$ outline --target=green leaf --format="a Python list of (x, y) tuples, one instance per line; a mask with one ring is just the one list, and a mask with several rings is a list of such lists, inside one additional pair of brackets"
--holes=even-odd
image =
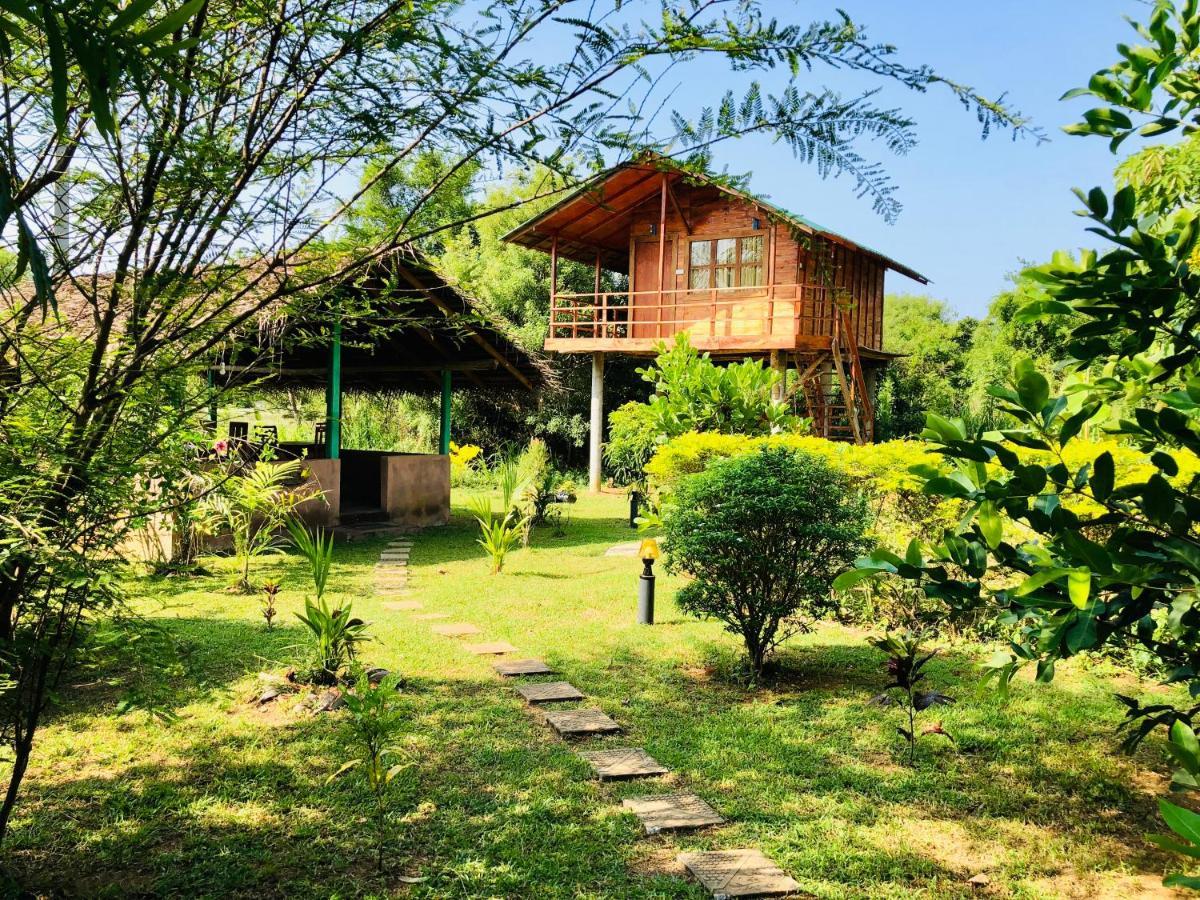
[(135, 42), (142, 44), (152, 44), (183, 27), (195, 16), (208, 0), (189, 0), (184, 5), (174, 12), (167, 15), (161, 20), (138, 35)]
[(1025, 358), (1016, 363), (1014, 367), (1014, 384), (1021, 406), (1031, 413), (1040, 414), (1049, 400), (1050, 390), (1049, 382), (1036, 368), (1031, 359)]
[(1014, 594), (1018, 596), (1025, 596), (1037, 589), (1055, 581), (1067, 574), (1068, 570), (1056, 567), (1042, 570), (1031, 575), (1015, 589)]
[(832, 584), (833, 589), (838, 592), (848, 591), (863, 581), (882, 575), (884, 570), (877, 569), (857, 568), (844, 572), (835, 578)]
[(1089, 570), (1080, 568), (1071, 570), (1067, 573), (1068, 581), (1068, 595), (1074, 605), (1080, 609), (1086, 608), (1091, 592), (1091, 574)]
[(1001, 542), (1003, 535), (1003, 521), (994, 501), (988, 500), (980, 504), (977, 520), (981, 531), (990, 548), (995, 549)]
[(1112, 493), (1115, 482), (1115, 465), (1111, 452), (1106, 451), (1094, 460), (1090, 484), (1093, 495), (1098, 502), (1104, 503)]
[(1200, 845), (1200, 814), (1193, 812), (1170, 803), (1163, 799), (1159, 799), (1159, 809), (1164, 819), (1173, 832), (1193, 844)]

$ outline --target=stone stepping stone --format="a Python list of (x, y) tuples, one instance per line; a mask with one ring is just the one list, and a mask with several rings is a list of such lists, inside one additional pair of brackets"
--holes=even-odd
[(576, 709), (550, 712), (545, 715), (548, 723), (561, 737), (582, 736), (619, 732), (621, 726), (599, 709)]
[(410, 555), (408, 551), (383, 551), (380, 556), (380, 561), (407, 561)]
[(522, 660), (508, 660), (495, 663), (493, 668), (499, 675), (509, 677), (528, 675), (553, 674), (554, 670), (541, 660), (533, 659), (524, 659)]
[(647, 834), (652, 835), (663, 831), (699, 828), (722, 824), (726, 821), (708, 804), (696, 794), (684, 792), (674, 794), (631, 798), (623, 800), (623, 806), (633, 812), (642, 823)]
[(680, 854), (678, 859), (715, 898), (761, 897), (782, 896), (798, 891), (801, 886), (760, 851), (756, 849), (740, 849), (736, 850), (687, 853)]
[(480, 634), (481, 630), (476, 626), (466, 623), (453, 623), (453, 624), (434, 626), (433, 631), (438, 634), (451, 637)]
[(632, 541), (614, 545), (606, 549), (604, 556), (609, 557), (635, 557), (639, 551), (641, 546), (641, 541)]
[(517, 686), (516, 691), (528, 702), (533, 704), (562, 701), (575, 701), (584, 699), (582, 693), (572, 685), (566, 682), (559, 681), (527, 684)]
[(442, 612), (435, 612), (433, 613), (426, 613), (414, 616), (415, 619), (425, 621), (445, 619), (449, 618), (449, 614)]
[(581, 752), (578, 755), (590, 764), (601, 781), (618, 780), (665, 775), (670, 771), (641, 748), (620, 748), (599, 751)]
[(473, 644), (467, 644), (466, 649), (471, 653), (477, 655), (498, 655), (516, 652), (517, 648), (508, 642), (498, 641), (496, 642), (488, 642)]
[(386, 609), (396, 611), (409, 611), (422, 609), (423, 605), (420, 601), (407, 600), (405, 601), (397, 601), (385, 602), (381, 605)]

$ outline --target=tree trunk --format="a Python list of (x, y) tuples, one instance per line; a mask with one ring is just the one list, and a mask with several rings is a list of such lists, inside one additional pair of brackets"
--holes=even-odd
[(26, 772), (32, 749), (32, 740), (28, 739), (20, 742), (15, 748), (15, 760), (3, 801), (0, 805), (0, 847), (3, 847), (12, 813), (15, 807), (20, 787)]

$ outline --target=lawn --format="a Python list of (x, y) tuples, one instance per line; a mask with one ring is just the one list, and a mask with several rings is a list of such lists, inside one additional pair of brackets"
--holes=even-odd
[[(822, 897), (1071, 897), (1155, 895), (1170, 860), (1147, 845), (1142, 834), (1158, 829), (1155, 800), (1167, 790), (1161, 743), (1152, 742), (1131, 759), (1117, 753), (1120, 710), (1112, 693), (1152, 690), (1106, 665), (1066, 665), (1050, 688), (1020, 680), (1007, 703), (977, 687), (986, 648), (951, 647), (932, 666), (933, 681), (960, 701), (941, 716), (958, 745), (926, 743), (914, 769), (902, 764), (894, 714), (867, 703), (882, 685), (882, 654), (867, 646), (864, 633), (831, 624), (790, 644), (782, 655), (784, 674), (768, 688), (751, 689), (739, 679), (737, 646), (717, 625), (682, 617), (671, 604), (672, 578), (659, 580), (659, 624), (635, 625), (636, 559), (603, 555), (608, 546), (632, 539), (624, 497), (581, 498), (561, 536), (537, 532), (533, 548), (515, 552), (502, 576), (489, 576), (467, 514), (459, 507), (452, 526), (416, 535), (412, 556), (412, 597), (547, 661), (626, 728), (626, 735), (587, 742), (593, 746), (643, 746), (676, 774), (659, 781), (603, 785), (482, 660), (406, 612), (387, 611), (371, 590), (382, 539), (345, 544), (339, 551), (330, 593), (373, 623), (365, 660), (403, 673), (411, 725), (404, 742), (414, 766), (395, 791), (396, 827), (386, 876), (376, 875), (368, 830), (369, 794), (354, 776), (325, 784), (348, 754), (341, 714), (305, 714), (294, 696), (260, 707), (246, 702), (262, 686), (257, 673), (300, 661), (302, 636), (292, 613), (301, 607), (306, 575), (297, 557), (279, 557), (260, 566), (256, 575), (284, 581), (280, 627), (264, 630), (257, 598), (226, 594), (230, 562), (207, 559), (213, 577), (136, 580), (137, 603), (182, 647), (181, 669), (157, 675), (138, 663), (137, 644), (128, 645), (84, 683), (68, 687), (40, 740), (7, 856), (20, 881), (35, 892), (78, 896), (159, 895), (655, 898), (704, 896), (674, 862), (679, 849), (759, 847), (815, 895)], [(669, 786), (695, 790), (729, 819), (727, 826), (689, 835), (645, 837), (618, 801)], [(130, 685), (167, 698), (174, 721), (117, 708)], [(981, 872), (990, 883), (981, 889), (966, 882)]]

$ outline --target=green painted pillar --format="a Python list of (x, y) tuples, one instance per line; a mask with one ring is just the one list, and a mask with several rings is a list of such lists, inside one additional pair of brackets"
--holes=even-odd
[(209, 426), (213, 434), (216, 435), (218, 426), (218, 407), (213, 370), (210, 368), (206, 370), (206, 382), (209, 393), (208, 414)]
[(342, 372), (342, 327), (340, 319), (334, 323), (330, 351), (329, 375), (327, 386), (327, 446), (327, 459), (338, 459), (340, 455), (340, 425), (342, 394), (341, 376)]
[(452, 374), (450, 370), (442, 370), (440, 420), (440, 432), (439, 451), (441, 455), (448, 455), (450, 451), (451, 429)]

